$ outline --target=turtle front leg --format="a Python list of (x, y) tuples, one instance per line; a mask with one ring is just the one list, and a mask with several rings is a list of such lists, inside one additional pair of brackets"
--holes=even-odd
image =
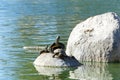
[(60, 53), (54, 53), (52, 57), (55, 58), (55, 56), (59, 54)]

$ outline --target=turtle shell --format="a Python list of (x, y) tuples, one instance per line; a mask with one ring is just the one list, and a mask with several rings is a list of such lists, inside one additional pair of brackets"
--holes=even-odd
[(55, 44), (57, 43), (53, 43), (50, 47), (50, 51), (53, 53), (55, 49), (61, 48), (59, 49), (65, 49), (65, 45), (64, 44), (59, 42), (60, 43)]
[(58, 48), (59, 49), (55, 49), (54, 52), (53, 58), (57, 58), (55, 57), (63, 59), (68, 56), (66, 55), (65, 50)]

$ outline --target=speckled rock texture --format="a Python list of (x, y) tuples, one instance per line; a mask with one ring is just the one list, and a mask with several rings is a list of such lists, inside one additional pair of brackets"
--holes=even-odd
[(81, 65), (80, 64), (75, 58), (70, 57), (66, 57), (63, 59), (57, 57), (53, 58), (53, 54), (51, 53), (44, 53), (40, 55), (39, 55), (33, 63), (34, 65), (48, 67), (73, 67)]
[(84, 21), (76, 25), (76, 26), (72, 31), (69, 37), (67, 45), (66, 54), (69, 56), (74, 56), (77, 60), (82, 61), (100, 62), (120, 62), (120, 17), (115, 13), (113, 12), (109, 12), (104, 14), (93, 16), (95, 17), (91, 17)]

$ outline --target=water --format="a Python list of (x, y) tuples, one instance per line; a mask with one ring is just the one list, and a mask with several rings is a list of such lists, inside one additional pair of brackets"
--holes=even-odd
[[(5, 0), (1, 0), (0, 3), (0, 56), (0, 80), (50, 80), (48, 79), (55, 80), (71, 80), (75, 79), (86, 80), (120, 80), (120, 65), (119, 63), (113, 64), (86, 64), (77, 68), (63, 69), (62, 68), (58, 69), (53, 69), (41, 68), (36, 70), (32, 63), (38, 55), (38, 51), (28, 52), (23, 49), (23, 46), (43, 46), (51, 44), (54, 40), (57, 35), (61, 35), (61, 41), (66, 44), (67, 44), (67, 40), (71, 31), (76, 24), (88, 18), (88, 17), (103, 13), (112, 11), (113, 12), (117, 12), (115, 13), (120, 14), (120, 8), (119, 6), (120, 0), (67, 0), (9, 0), (11, 1)], [(53, 71), (56, 70), (56, 72)], [(40, 71), (45, 71), (43, 72)]]

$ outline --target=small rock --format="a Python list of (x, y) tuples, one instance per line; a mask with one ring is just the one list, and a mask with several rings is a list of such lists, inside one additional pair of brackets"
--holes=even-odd
[(65, 57), (64, 59), (58, 58), (53, 58), (53, 54), (51, 53), (44, 53), (40, 55), (39, 55), (33, 63), (35, 65), (39, 66), (52, 67), (75, 67), (80, 65), (80, 64), (75, 58), (69, 57)]

